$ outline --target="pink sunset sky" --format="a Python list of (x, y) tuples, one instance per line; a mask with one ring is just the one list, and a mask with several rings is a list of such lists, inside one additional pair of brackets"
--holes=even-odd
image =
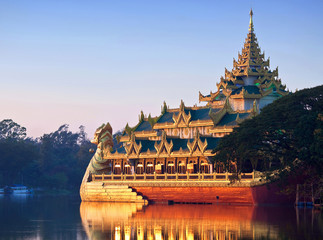
[(0, 2), (0, 77), (1, 81), (0, 108), (0, 120), (10, 119), (27, 128), (28, 137), (36, 137), (55, 131), (63, 124), (69, 124), (72, 131), (77, 131), (80, 125), (84, 125), (89, 137), (93, 136), (95, 129), (103, 123), (110, 122), (115, 132), (123, 128), (128, 123), (132, 126), (138, 122), (138, 116), (141, 110), (146, 114), (159, 115), (163, 101), (172, 108), (178, 107), (182, 98), (186, 105), (198, 104), (198, 92), (205, 94), (216, 90), (216, 84), (224, 73), (224, 67), (231, 69), (233, 60), (241, 49), (248, 30), (250, 6), (253, 8), (255, 32), (260, 46), (265, 53), (265, 58), (270, 57), (270, 68), (274, 69), (279, 65), (279, 76), (291, 91), (312, 87), (322, 84), (322, 60), (323, 18), (321, 1), (251, 1), (249, 5), (244, 1), (78, 1), (7, 1)]

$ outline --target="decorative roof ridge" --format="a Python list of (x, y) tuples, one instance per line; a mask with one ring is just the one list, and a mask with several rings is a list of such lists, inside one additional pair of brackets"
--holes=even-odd
[(206, 109), (210, 107), (208, 106), (193, 106), (191, 107), (187, 107), (188, 110), (195, 110)]
[[(123, 132), (123, 136), (130, 136), (133, 131), (134, 133), (143, 122), (147, 122), (151, 124), (152, 130), (146, 131), (147, 130), (140, 131), (136, 131), (139, 133), (152, 132), (154, 131), (153, 127), (164, 114), (163, 112), (161, 115), (153, 117), (152, 118), (150, 112), (147, 118), (146, 116), (145, 116), (142, 110), (139, 116), (139, 121), (134, 127), (130, 127), (128, 123), (127, 123)], [(166, 104), (165, 101), (164, 104)]]
[[(166, 141), (168, 142), (174, 140), (181, 140), (185, 141), (189, 139), (187, 139), (181, 138), (177, 136), (168, 136), (166, 133), (166, 137), (164, 140), (162, 135), (161, 138), (162, 139), (152, 139), (141, 137), (137, 137), (137, 135), (134, 142), (138, 144), (142, 142), (144, 143), (145, 142), (157, 143), (162, 141)], [(203, 136), (204, 138), (204, 135)]]
[(153, 129), (152, 130), (148, 130), (136, 131), (135, 134), (146, 133), (150, 133), (155, 132)]
[[(210, 94), (206, 96), (204, 95), (200, 92), (199, 93), (199, 102), (204, 101), (208, 101), (212, 100), (218, 96), (220, 92), (220, 89), (217, 83), (217, 87), (218, 89), (217, 91), (213, 93), (214, 92), (210, 91)], [(220, 81), (219, 85), (221, 83)]]
[(179, 108), (171, 108), (173, 109), (168, 109), (167, 111), (168, 113), (177, 112), (179, 111)]
[[(206, 106), (208, 105), (204, 106), (185, 106), (185, 110), (197, 110), (210, 108), (210, 106)], [(168, 113), (179, 112), (180, 110), (180, 108), (171, 108), (173, 109), (168, 109), (167, 111)]]
[(147, 140), (151, 140), (148, 138), (153, 137), (158, 137), (158, 135), (156, 131), (155, 131), (148, 133), (144, 133), (138, 132), (138, 135), (136, 132), (135, 136), (136, 134), (136, 140), (139, 139), (137, 140), (142, 140), (146, 141)]
[[(150, 117), (144, 117), (143, 121), (148, 122), (149, 118)], [(160, 116), (157, 116), (153, 117), (150, 118), (155, 119), (159, 117)], [(150, 114), (149, 113), (149, 115), (150, 115)]]
[(250, 109), (248, 110), (238, 110), (240, 109), (236, 110), (228, 114), (237, 114), (250, 113), (251, 110)]

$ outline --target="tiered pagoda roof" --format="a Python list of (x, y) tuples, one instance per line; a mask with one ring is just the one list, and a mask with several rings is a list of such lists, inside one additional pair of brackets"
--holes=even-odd
[(282, 85), (281, 81), (278, 77), (278, 67), (272, 71), (269, 68), (269, 57), (266, 61), (264, 55), (261, 51), (254, 31), (253, 20), (253, 13), (251, 9), (250, 16), (249, 31), (245, 40), (244, 46), (241, 53), (238, 54), (238, 61), (233, 60), (233, 69), (230, 71), (225, 68), (225, 76), (220, 78), (220, 82), (216, 84), (218, 89), (216, 92), (212, 92), (208, 95), (199, 94), (199, 102), (207, 102), (210, 104), (222, 101), (228, 97), (241, 99), (242, 98), (247, 98), (258, 99), (268, 95), (269, 94), (274, 92), (282, 96), (283, 96), (289, 93), (285, 90), (286, 86)]
[[(269, 68), (269, 59), (265, 60), (264, 53), (261, 53), (254, 30), (253, 21), (253, 14), (251, 9), (250, 16), (249, 31), (243, 47), (242, 52), (238, 54), (238, 61), (233, 60), (233, 68), (230, 72), (225, 68), (225, 76), (220, 78), (220, 83), (217, 84), (218, 90), (210, 95), (205, 96), (200, 93), (199, 98), (200, 102), (207, 102), (206, 106), (195, 106), (191, 107), (185, 106), (182, 100), (178, 108), (170, 109), (165, 102), (162, 108), (161, 115), (156, 117), (146, 116), (141, 111), (138, 124), (132, 128), (127, 124), (123, 133), (118, 140), (123, 143), (123, 146), (109, 153), (105, 158), (112, 158), (117, 159), (126, 158), (167, 157), (212, 156), (212, 151), (216, 146), (220, 138), (229, 133), (244, 120), (252, 117), (258, 114), (261, 101), (264, 98), (263, 106), (271, 102), (278, 97), (288, 94), (278, 77), (278, 68), (272, 71)], [(233, 107), (236, 104), (241, 104), (241, 108)]]
[(178, 157), (212, 156), (212, 151), (216, 146), (219, 140), (219, 138), (200, 136), (199, 132), (197, 131), (193, 139), (181, 139), (177, 137), (173, 137), (167, 136), (165, 132), (163, 132), (159, 140), (137, 139), (134, 133), (131, 134), (130, 140), (127, 144), (109, 153), (104, 157), (109, 158), (117, 159), (126, 158), (142, 158), (153, 157), (157, 158)]
[(162, 132), (173, 129), (186, 128), (193, 129), (193, 133), (200, 127), (208, 127), (208, 130), (204, 134), (208, 136), (215, 132), (232, 132), (232, 129), (237, 126), (240, 122), (257, 114), (258, 110), (256, 107), (247, 111), (233, 111), (228, 102), (225, 103), (222, 107), (216, 108), (209, 106), (200, 107), (196, 106), (187, 108), (182, 100), (179, 108), (171, 109), (164, 107), (160, 116), (152, 118), (151, 116), (147, 117), (144, 116), (143, 111), (139, 116), (139, 121), (137, 125), (132, 128), (127, 125), (120, 139), (121, 142), (127, 142), (130, 140), (132, 132), (137, 138), (144, 138), (159, 139)]

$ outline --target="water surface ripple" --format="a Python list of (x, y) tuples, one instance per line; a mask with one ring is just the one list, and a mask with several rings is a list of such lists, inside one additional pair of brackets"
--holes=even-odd
[(156, 204), (147, 206), (141, 204), (81, 202), (78, 196), (25, 196), (8, 196), (0, 195), (0, 239), (91, 239), (96, 240), (105, 239), (124, 240), (137, 239), (167, 240), (174, 239), (182, 240), (195, 239), (285, 239), (323, 239), (323, 214), (320, 210), (308, 209), (297, 209), (293, 207), (269, 206), (206, 205), (190, 204), (160, 205)]

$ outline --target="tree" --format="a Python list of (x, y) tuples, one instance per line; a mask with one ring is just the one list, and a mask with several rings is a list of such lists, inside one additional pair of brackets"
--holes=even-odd
[(82, 145), (82, 144), (87, 142), (88, 141), (87, 134), (85, 131), (85, 128), (82, 124), (79, 128), (79, 130), (78, 143)]
[(79, 132), (74, 133), (69, 130), (69, 126), (65, 124), (61, 126), (55, 131), (49, 134), (45, 134), (37, 141), (26, 137), (26, 128), (22, 127), (18, 124), (9, 119), (0, 122), (0, 185), (9, 185), (15, 183), (23, 183), (32, 186), (40, 186), (48, 188), (68, 189), (78, 191), (85, 170), (93, 154), (89, 153), (89, 149), (94, 146), (87, 137), (84, 126), (79, 126)]
[(57, 131), (43, 135), (40, 140), (40, 155), (39, 162), (43, 176), (42, 182), (47, 186), (61, 188), (78, 189), (79, 186), (86, 168), (92, 156), (89, 150), (93, 145), (87, 138), (84, 126), (80, 126), (80, 131), (76, 133), (71, 132), (68, 125), (66, 124), (60, 126)]
[(233, 161), (237, 162), (238, 171), (242, 171), (251, 168), (268, 173), (267, 178), (277, 175), (281, 177), (295, 175), (299, 176), (302, 175), (310, 181), (321, 178), (323, 171), (323, 145), (322, 141), (323, 137), (322, 127), (323, 113), (323, 85), (310, 89), (305, 89), (281, 98), (266, 106), (259, 115), (252, 118), (241, 123), (240, 126), (234, 129), (233, 133), (222, 138), (218, 145), (213, 151), (217, 153), (213, 160), (224, 162)]
[(0, 122), (0, 140), (3, 139), (7, 139), (11, 138), (12, 139), (25, 139), (26, 135), (26, 128), (21, 126), (13, 121), (12, 119), (5, 119)]
[(15, 182), (21, 182), (23, 177), (23, 169), (27, 167), (31, 163), (38, 157), (37, 146), (36, 142), (31, 139), (26, 138), (26, 128), (22, 127), (10, 119), (6, 119), (0, 122), (0, 172), (2, 184), (7, 185), (11, 184)]

